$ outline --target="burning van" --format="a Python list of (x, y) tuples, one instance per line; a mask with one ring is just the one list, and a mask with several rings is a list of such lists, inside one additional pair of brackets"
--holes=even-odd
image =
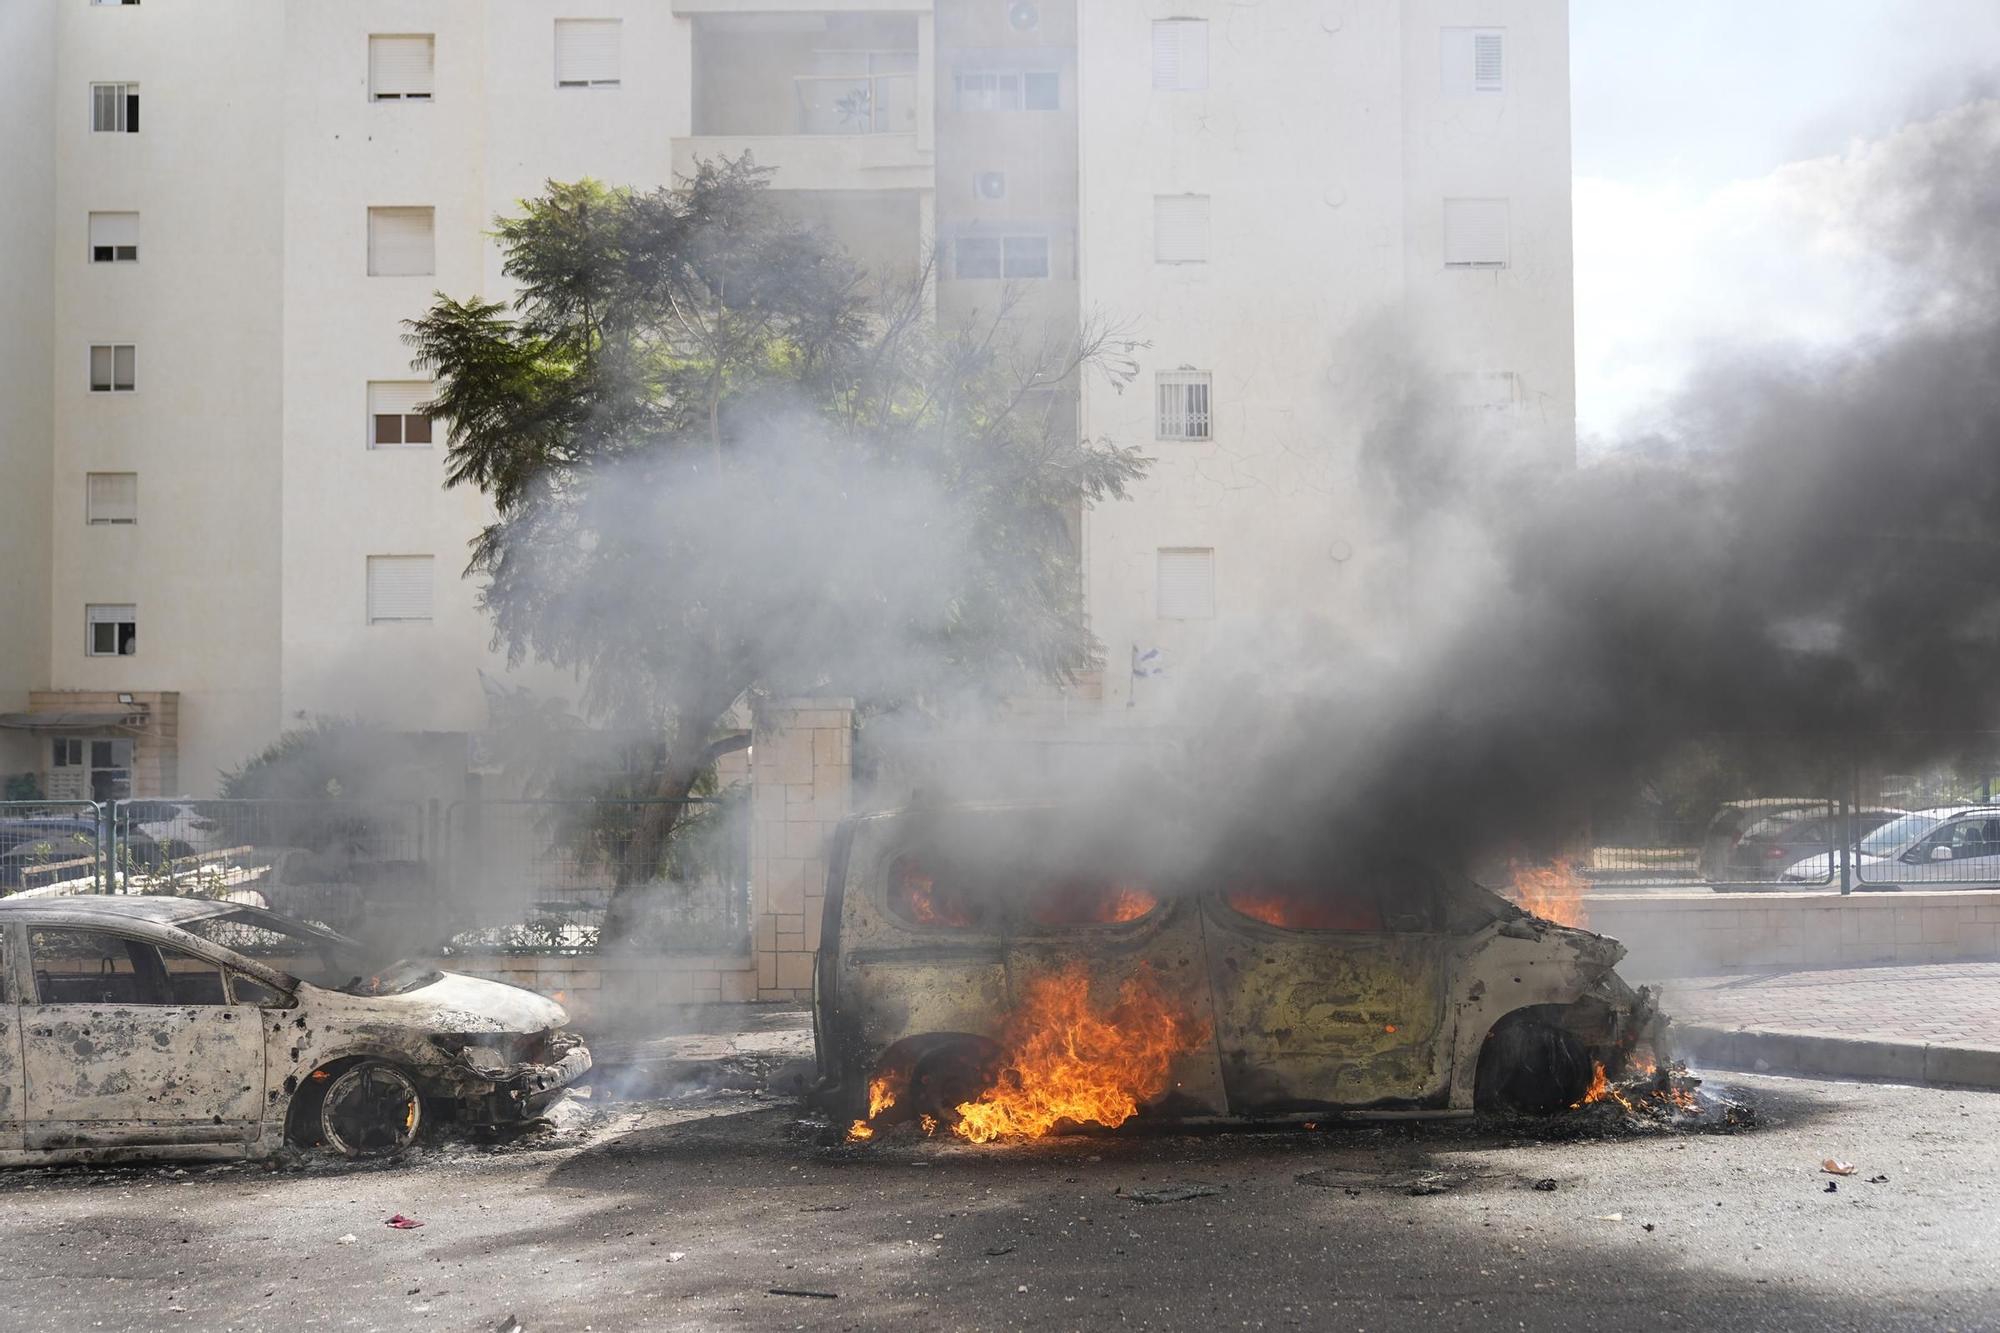
[(817, 1103), (861, 1140), (906, 1121), (976, 1141), (1031, 1137), (1078, 1125), (1118, 1126), (1133, 1118), (1184, 1122), (1469, 1115), (1477, 1108), (1538, 1114), (1582, 1102), (1595, 1084), (1659, 1060), (1663, 1026), (1649, 991), (1629, 988), (1612, 970), (1625, 951), (1616, 941), (1528, 914), (1469, 880), (1411, 862), (1357, 863), (1315, 877), (1257, 869), (1253, 859), (1179, 876), (1128, 830), (1084, 848), (1069, 840), (1052, 809), (990, 806), (857, 815), (834, 838), (816, 975)]

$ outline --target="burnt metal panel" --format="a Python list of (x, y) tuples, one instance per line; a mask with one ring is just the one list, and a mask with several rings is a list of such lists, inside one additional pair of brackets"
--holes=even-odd
[(1233, 1113), (1252, 1116), (1316, 1107), (1416, 1104), (1441, 1096), (1449, 1066), (1446, 1000), (1450, 946), (1443, 935), (1288, 930), (1252, 921), (1211, 900), (1203, 912), (1222, 1073)]

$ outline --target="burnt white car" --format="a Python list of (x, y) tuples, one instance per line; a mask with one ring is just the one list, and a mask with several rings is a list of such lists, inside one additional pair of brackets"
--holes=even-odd
[(538, 1115), (591, 1067), (589, 1051), (571, 1032), (562, 1006), (524, 989), (405, 962), (377, 963), (353, 940), (258, 908), (230, 902), (158, 897), (75, 896), (56, 899), (0, 900), (0, 1165), (136, 1159), (205, 1160), (267, 1155), (287, 1143), (355, 1157), (389, 1155), (407, 1148), (434, 1119), (474, 1126), (516, 1122)]

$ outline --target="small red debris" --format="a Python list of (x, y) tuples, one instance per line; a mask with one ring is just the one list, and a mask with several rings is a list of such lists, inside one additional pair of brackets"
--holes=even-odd
[(419, 1228), (425, 1225), (422, 1221), (398, 1213), (387, 1220), (386, 1225), (394, 1229), (407, 1230)]

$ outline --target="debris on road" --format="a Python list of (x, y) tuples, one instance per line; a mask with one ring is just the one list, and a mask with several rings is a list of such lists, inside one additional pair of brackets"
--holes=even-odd
[(768, 1294), (779, 1296), (833, 1300), (838, 1299), (838, 1293), (799, 1289), (773, 1288), (768, 1290)]
[(1857, 1169), (1854, 1165), (1836, 1158), (1828, 1158), (1823, 1161), (1821, 1170), (1826, 1173), (1838, 1176), (1849, 1176), (1855, 1174)]
[(391, 1228), (401, 1230), (410, 1230), (419, 1228), (425, 1225), (422, 1221), (397, 1213), (385, 1222), (385, 1225)]
[(352, 1233), (348, 1233), (341, 1236), (337, 1239), (336, 1244), (345, 1246), (356, 1244), (358, 1239), (356, 1235)]
[(1222, 1187), (1200, 1184), (1179, 1184), (1126, 1190), (1122, 1186), (1114, 1190), (1114, 1194), (1137, 1203), (1152, 1204), (1178, 1202), (1218, 1195), (1222, 1192)]
[(494, 1333), (525, 1333), (524, 1325), (515, 1316), (510, 1314), (495, 1328)]
[(669, 1251), (666, 1257), (666, 1261), (670, 1263), (677, 1263), (686, 1259), (688, 1253), (681, 1251)]
[(1838, 1186), (1836, 1181), (1828, 1181), (1824, 1192), (1830, 1194), (1837, 1193)]
[(1532, 1188), (1540, 1192), (1552, 1192), (1558, 1189), (1558, 1182), (1552, 1178), (1545, 1178), (1535, 1181)]
[(1869, 1178), (1866, 1183), (1875, 1184), (1888, 1183), (1889, 1177), (1885, 1174), (1879, 1174)]
[(1016, 1247), (1011, 1245), (989, 1247), (982, 1252), (988, 1257), (1000, 1257), (1014, 1252)]

